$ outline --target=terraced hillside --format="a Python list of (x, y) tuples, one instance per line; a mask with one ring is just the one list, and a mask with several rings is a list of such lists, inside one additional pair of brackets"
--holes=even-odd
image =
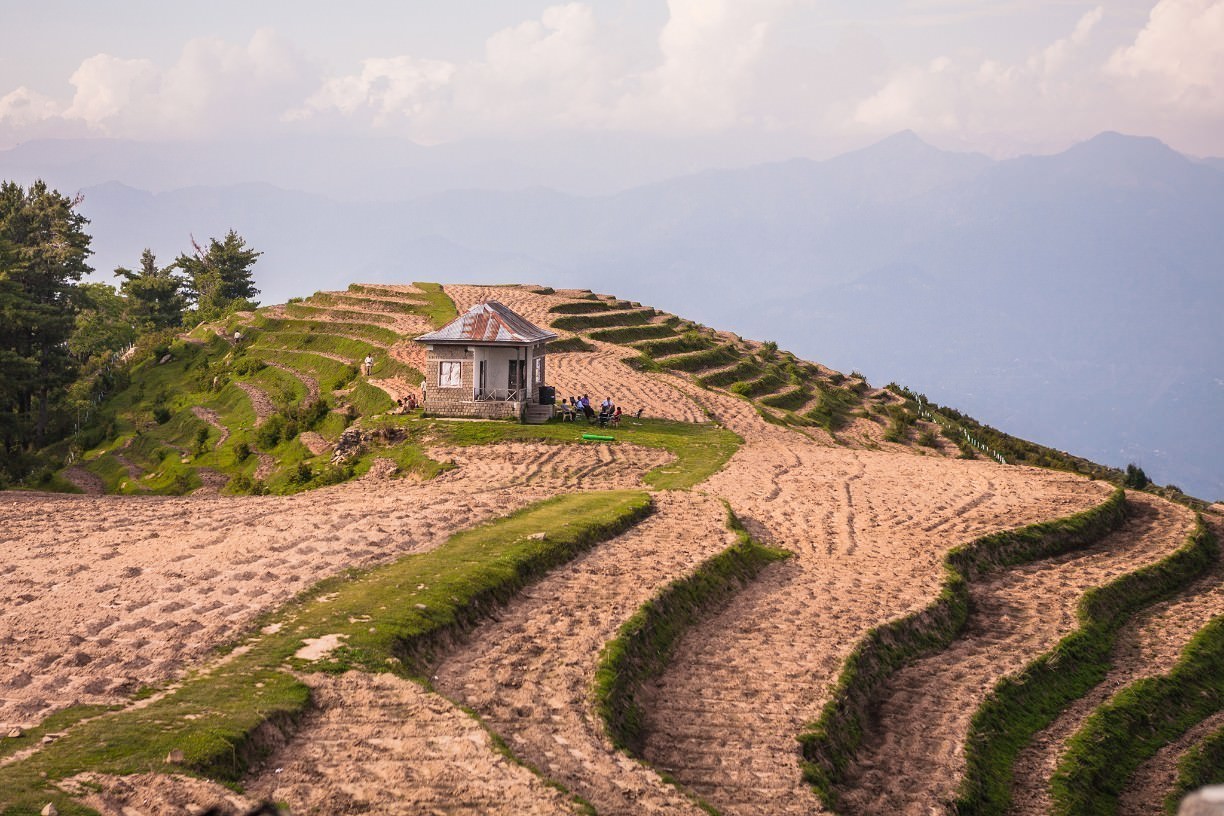
[[(272, 800), (298, 813), (1008, 813), (1159, 812), (1177, 790), (1224, 777), (1224, 623), (1217, 542), (1224, 518), (1076, 473), (1096, 466), (989, 431), (902, 388), (881, 389), (761, 343), (717, 332), (631, 302), (581, 291), (417, 284), (356, 286), (202, 327), (164, 349), (138, 351), (128, 387), (100, 409), (105, 433), (62, 474), (90, 494), (0, 493), (0, 813), (197, 813), (210, 805), (232, 814)], [(611, 396), (632, 415), (608, 442), (583, 440), (586, 423), (455, 422), (386, 410), (419, 381), (422, 362), (409, 339), (487, 297), (562, 335), (548, 367), (560, 395)], [(343, 432), (359, 442), (346, 462), (331, 461)], [(377, 360), (370, 378), (354, 370), (367, 353)], [(1027, 456), (1064, 469), (1037, 469)]]

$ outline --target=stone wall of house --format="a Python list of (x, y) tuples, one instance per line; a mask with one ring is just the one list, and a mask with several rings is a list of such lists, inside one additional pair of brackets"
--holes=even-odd
[[(473, 402), (475, 367), (474, 354), (470, 353), (465, 346), (435, 345), (426, 354), (426, 395), (423, 407), (426, 412), (447, 416), (499, 419), (520, 419), (522, 405), (518, 402), (484, 401)], [(457, 388), (443, 388), (439, 386), (442, 361), (459, 361), (461, 365), (461, 386)]]

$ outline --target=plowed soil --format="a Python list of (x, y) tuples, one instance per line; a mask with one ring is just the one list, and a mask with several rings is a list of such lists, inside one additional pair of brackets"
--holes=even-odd
[(744, 402), (711, 393), (704, 396), (714, 413), (749, 441), (703, 488), (725, 497), (758, 534), (797, 553), (795, 558), (767, 570), (721, 611), (686, 637), (668, 670), (649, 696), (646, 757), (727, 814), (817, 813), (821, 806), (801, 778), (796, 738), (805, 724), (816, 719), (846, 654), (870, 627), (929, 604), (937, 593), (945, 551), (986, 533), (1070, 514), (1103, 501), (1106, 490), (1079, 477), (988, 463), (824, 447), (796, 440), (796, 435), (761, 422)]
[[(953, 458), (882, 442), (883, 426), (861, 416), (835, 437), (816, 429), (806, 435), (765, 423), (748, 401), (697, 388), (689, 377), (637, 372), (620, 362), (624, 348), (596, 343), (596, 352), (557, 354), (548, 360), (548, 378), (562, 395), (610, 396), (627, 411), (690, 421), (714, 417), (746, 440), (725, 468), (689, 493), (655, 493), (658, 511), (640, 525), (543, 578), (474, 632), (438, 666), (436, 683), (447, 696), (472, 707), (517, 755), (608, 813), (697, 813), (696, 803), (645, 766), (611, 749), (587, 699), (599, 650), (643, 601), (730, 542), (720, 498), (727, 499), (757, 538), (793, 551), (685, 636), (667, 672), (646, 691), (647, 758), (726, 814), (819, 813), (819, 805), (801, 777), (795, 736), (820, 713), (845, 656), (870, 627), (929, 604), (939, 589), (945, 552), (986, 533), (1071, 514), (1103, 501), (1107, 487), (1073, 475)], [(210, 649), (248, 629), (254, 618), (328, 575), (437, 546), (453, 533), (561, 491), (639, 486), (641, 473), (666, 461), (668, 454), (633, 447), (509, 444), (430, 451), (459, 467), (427, 483), (367, 476), (356, 482), (290, 497), (125, 497), (0, 493), (0, 727), (34, 725), (52, 711), (74, 703), (124, 702), (139, 685), (168, 681), (202, 664)], [(442, 696), (390, 676), (349, 675), (306, 675), (317, 704), (295, 736), (246, 782), (245, 800), (215, 784), (166, 774), (88, 781), (102, 788), (88, 801), (106, 814), (186, 813), (219, 801), (234, 810), (262, 798), (288, 801), (296, 813), (571, 813), (572, 800), (500, 754), (480, 724)], [(947, 701), (923, 703), (924, 677), (898, 678), (895, 723), (881, 731), (882, 756), (864, 765), (863, 809), (904, 813), (919, 786), (956, 779), (959, 717), (972, 707), (972, 689), (1010, 668), (997, 653), (1025, 663), (1068, 625), (1066, 608), (1089, 586), (1149, 561), (1180, 543), (1185, 517), (1156, 504), (1133, 524), (1177, 531), (1099, 552), (998, 575), (995, 621), (995, 651), (944, 658)], [(556, 315), (547, 310), (567, 297), (534, 295), (525, 287), (446, 287), (461, 312), (481, 298), (497, 299), (544, 328)], [(894, 761), (908, 788), (897, 794), (867, 778)], [(259, 417), (272, 410), (261, 391), (244, 382)], [(396, 329), (426, 331), (423, 318), (396, 316)], [(1058, 613), (1034, 624), (1032, 606), (1042, 600)], [(397, 343), (389, 353), (408, 362), (420, 349)], [(900, 754), (926, 752), (922, 769), (911, 770)], [(1137, 659), (1170, 663), (1152, 644)], [(1185, 629), (1202, 624), (1187, 606)]]
[(142, 685), (173, 679), (218, 644), (238, 634), (260, 612), (271, 609), (322, 578), (348, 567), (370, 565), (436, 546), (454, 532), (566, 489), (640, 486), (639, 474), (668, 459), (665, 453), (628, 446), (563, 446), (520, 443), (440, 452), (461, 467), (429, 483), (372, 479), (289, 497), (119, 497), (0, 493), (0, 726), (33, 726), (49, 712), (74, 703), (117, 703)]
[(694, 803), (660, 780), (654, 772), (614, 752), (588, 702), (600, 649), (622, 623), (667, 582), (690, 572), (696, 565), (734, 542), (725, 525), (725, 509), (719, 501), (689, 493), (657, 494), (655, 514), (633, 529), (546, 577), (519, 598), (436, 670), (435, 685), (444, 693), (475, 709), (515, 752), (592, 803), (601, 814), (701, 813)]
[[(946, 649), (901, 670), (887, 685), (877, 721), (865, 737), (864, 748), (849, 772), (843, 804), (846, 813), (927, 814), (933, 805), (952, 801), (964, 770), (963, 746), (973, 714), (999, 678), (1015, 672), (1078, 627), (1074, 610), (1085, 591), (1168, 555), (1182, 545), (1194, 519), (1187, 509), (1144, 494), (1131, 494), (1133, 513), (1122, 528), (1087, 550), (1012, 568), (979, 580), (971, 585), (972, 610), (964, 633)], [(1023, 812), (1049, 813), (1048, 804), (1033, 810), (1026, 794)]]

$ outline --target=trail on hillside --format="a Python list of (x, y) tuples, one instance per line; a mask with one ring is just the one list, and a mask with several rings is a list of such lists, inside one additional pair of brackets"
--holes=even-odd
[[(1132, 513), (1124, 526), (1092, 547), (1066, 555), (1013, 567), (977, 580), (970, 585), (971, 612), (963, 633), (947, 648), (902, 669), (886, 684), (881, 702), (860, 751), (849, 770), (840, 803), (846, 814), (928, 814), (932, 806), (951, 801), (964, 774), (964, 746), (971, 718), (1000, 677), (1015, 673), (1079, 626), (1074, 613), (1085, 591), (1166, 556), (1183, 545), (1194, 520), (1190, 512), (1166, 501), (1141, 494), (1131, 494)], [(1048, 808), (1030, 812), (1049, 813)]]
[(749, 442), (701, 488), (726, 497), (753, 531), (796, 553), (796, 558), (767, 570), (733, 599), (726, 608), (686, 635), (664, 677), (647, 692), (648, 759), (699, 793), (725, 814), (808, 814), (821, 807), (801, 778), (796, 735), (818, 716), (845, 656), (869, 628), (929, 604), (939, 589), (945, 551), (982, 534), (1066, 515), (1100, 503), (1106, 491), (1080, 477), (989, 463), (827, 447), (761, 421), (745, 402), (711, 392), (699, 395), (716, 415)]
[(252, 383), (238, 381), (234, 381), (234, 385), (241, 389), (249, 399), (256, 417), (254, 426), (258, 427), (276, 412), (276, 408), (265, 391)]
[(663, 585), (692, 571), (698, 564), (735, 542), (725, 525), (725, 507), (714, 499), (686, 493), (656, 493), (654, 514), (628, 532), (600, 545), (596, 550), (550, 573), (511, 602), (495, 622), (479, 627), (470, 641), (448, 656), (436, 671), (435, 684), (443, 693), (475, 709), (490, 726), (505, 739), (515, 753), (590, 801), (600, 814), (701, 813), (694, 803), (660, 780), (655, 773), (613, 750), (589, 701), (600, 650), (628, 617)]

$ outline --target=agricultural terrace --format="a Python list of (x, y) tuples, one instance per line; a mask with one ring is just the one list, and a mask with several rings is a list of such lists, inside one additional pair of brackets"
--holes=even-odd
[[(300, 813), (924, 813), (940, 805), (962, 812), (1153, 812), (1194, 784), (1221, 779), (1220, 517), (1094, 479), (1109, 472), (984, 427), (901, 387), (882, 389), (782, 351), (611, 296), (550, 288), (361, 284), (203, 326), (164, 346), (136, 349), (121, 387), (62, 452), (69, 463), (36, 491), (1, 493), (0, 814), (92, 814), (240, 812), (271, 800)], [(580, 423), (461, 422), (390, 410), (420, 383), (421, 353), (411, 339), (487, 297), (560, 334), (548, 366), (559, 395), (607, 396), (643, 416), (593, 442)], [(368, 377), (357, 368), (367, 354), (377, 361)]]

